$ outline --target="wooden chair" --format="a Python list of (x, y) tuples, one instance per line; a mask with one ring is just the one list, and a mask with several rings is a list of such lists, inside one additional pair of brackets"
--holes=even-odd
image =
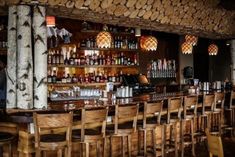
[[(18, 126), (16, 124), (8, 122), (0, 122), (0, 143), (1, 151), (4, 146), (8, 146), (8, 156), (11, 157), (13, 156), (12, 145), (13, 141), (16, 139), (18, 132)], [(1, 153), (2, 153), (4, 152), (0, 152)], [(1, 157), (1, 154), (0, 155)]]
[[(105, 156), (106, 143), (105, 138), (106, 127), (106, 123), (108, 112), (108, 108), (100, 107), (102, 108), (88, 109), (83, 108), (81, 114), (82, 112), (81, 121), (81, 130), (73, 130), (73, 141), (78, 141), (82, 144), (85, 144), (85, 151), (86, 157), (89, 157), (90, 152), (89, 147), (90, 144), (96, 144), (96, 156), (100, 156), (101, 154), (100, 146), (100, 142), (104, 141), (103, 142), (103, 156)], [(82, 155), (84, 154), (82, 148), (83, 148), (81, 144), (81, 149), (80, 154)]]
[[(143, 119), (140, 125), (138, 123), (139, 139), (138, 138), (139, 146), (139, 152), (140, 150), (141, 141), (140, 138), (140, 132), (142, 131), (144, 134), (143, 138), (144, 152), (144, 156), (148, 155), (147, 154), (147, 131), (151, 131), (153, 146), (153, 150), (154, 156), (163, 156), (164, 154), (164, 142), (163, 144), (164, 138), (164, 128), (162, 124), (161, 126), (161, 117), (163, 105), (163, 99), (162, 101), (152, 102), (145, 102), (144, 104), (144, 108)], [(161, 132), (160, 146), (160, 150), (159, 155), (156, 150), (156, 149), (159, 150), (157, 147), (156, 138), (156, 129), (157, 127), (160, 128)]]
[(234, 136), (235, 124), (235, 92), (232, 90), (230, 94), (229, 103), (229, 105), (225, 107), (224, 112), (227, 112), (229, 115), (230, 116), (226, 118), (229, 118), (226, 120), (230, 122), (228, 123), (226, 123), (228, 124), (223, 126), (223, 130), (227, 130), (231, 131), (232, 136)]
[(206, 131), (206, 134), (208, 143), (208, 147), (209, 155), (211, 157), (215, 156), (220, 157), (224, 157), (223, 148), (222, 141), (220, 136), (212, 136), (209, 131), (209, 129), (206, 129), (205, 133)]
[(131, 150), (132, 144), (131, 135), (136, 132), (137, 124), (137, 119), (139, 107), (139, 104), (137, 103), (133, 103), (135, 104), (128, 104), (116, 105), (115, 108), (114, 125), (114, 129), (113, 127), (109, 127), (107, 130), (107, 134), (108, 133), (107, 137), (110, 137), (110, 152), (112, 157), (112, 144), (113, 146), (112, 139), (114, 137), (121, 137), (122, 143), (122, 156), (124, 157), (125, 155), (125, 148), (124, 150), (125, 142), (124, 144), (125, 137), (127, 137), (128, 151), (128, 156), (131, 157)]
[(205, 128), (211, 129), (211, 116), (214, 108), (215, 102), (215, 95), (213, 94), (205, 94), (204, 93), (203, 98), (202, 106), (198, 107), (197, 112), (200, 125), (200, 127), (198, 131), (201, 133), (195, 133), (198, 135), (199, 139), (204, 139), (206, 138), (205, 133)]
[(215, 92), (215, 103), (214, 108), (212, 114), (212, 130), (210, 130), (214, 133), (212, 134), (217, 134), (221, 135), (222, 131), (221, 129), (224, 125), (224, 107), (225, 97), (225, 93), (223, 92)]
[[(192, 155), (195, 156), (195, 147), (194, 145), (196, 141), (194, 139), (194, 126), (195, 120), (197, 116), (197, 112), (198, 96), (186, 96), (184, 97), (183, 110), (183, 119), (181, 121), (181, 156), (183, 157), (184, 155), (184, 147), (188, 145), (192, 145)], [(186, 134), (185, 130), (186, 128), (186, 122), (189, 121), (190, 123), (190, 134)], [(188, 140), (188, 136), (190, 140), (186, 141), (187, 138)]]
[(72, 112), (68, 113), (45, 114), (44, 114), (39, 114), (35, 112), (33, 115), (35, 132), (35, 139), (36, 157), (41, 157), (41, 151), (57, 150), (57, 155), (58, 157), (62, 157), (62, 152), (64, 148), (65, 150), (65, 157), (71, 157), (71, 148), (72, 144), (71, 139), (72, 128), (73, 114)]
[[(183, 103), (182, 97), (174, 97), (168, 99), (167, 114), (167, 122), (165, 125), (165, 138), (166, 136), (165, 145), (165, 152), (168, 153), (174, 151), (175, 153), (175, 157), (178, 157), (178, 152), (180, 136), (180, 132), (177, 130), (179, 130), (177, 127), (181, 119), (182, 105), (182, 101)], [(168, 140), (166, 135), (167, 131), (167, 127), (170, 127), (170, 136), (169, 140)], [(175, 144), (172, 144), (173, 143)]]

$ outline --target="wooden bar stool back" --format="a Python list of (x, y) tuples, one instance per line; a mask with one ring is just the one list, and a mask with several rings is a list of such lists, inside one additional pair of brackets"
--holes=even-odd
[(86, 157), (89, 157), (89, 144), (94, 143), (92, 144), (96, 144), (96, 152), (97, 156), (101, 156), (100, 143), (104, 144), (103, 145), (103, 156), (105, 156), (105, 152), (106, 144), (105, 139), (106, 127), (106, 123), (108, 112), (108, 108), (104, 108), (88, 109), (83, 108), (82, 110), (81, 129), (81, 143), (85, 143), (86, 147)]
[(235, 92), (233, 91), (231, 91), (230, 102), (229, 106), (230, 114), (230, 123), (233, 129), (234, 132), (235, 124)]
[(222, 141), (220, 136), (214, 136), (210, 134), (209, 129), (206, 129), (206, 134), (208, 143), (208, 147), (209, 155), (211, 157), (215, 156), (220, 157), (224, 157), (223, 148)]
[(73, 114), (72, 112), (68, 113), (45, 114), (39, 114), (35, 112), (33, 115), (35, 132), (35, 139), (36, 157), (41, 157), (41, 151), (48, 151), (55, 150), (57, 151), (57, 155), (58, 157), (62, 157), (62, 153), (64, 149), (65, 150), (64, 155), (65, 153), (65, 157), (71, 157), (71, 145), (72, 147), (71, 136), (72, 128)]
[(206, 94), (203, 96), (202, 113), (202, 117), (206, 118), (206, 122), (205, 120), (206, 125), (204, 125), (203, 130), (205, 130), (205, 128), (208, 128), (210, 131), (211, 127), (211, 115), (213, 112), (213, 111), (215, 104), (215, 95), (213, 94)]
[[(166, 141), (165, 139), (166, 144), (164, 145), (168, 148), (165, 148), (165, 151), (166, 153), (174, 151), (176, 157), (178, 156), (178, 146), (180, 138), (180, 131), (179, 127), (177, 127), (181, 119), (182, 105), (182, 101), (183, 103), (182, 97), (174, 97), (168, 99), (167, 116), (167, 122), (165, 130), (165, 135)], [(168, 130), (167, 127), (170, 127), (170, 136), (169, 140), (168, 140), (166, 135)], [(175, 144), (172, 144), (173, 143)]]
[(212, 132), (215, 134), (220, 134), (221, 136), (222, 131), (221, 129), (224, 125), (224, 107), (225, 97), (225, 93), (223, 92), (215, 92), (215, 103), (213, 111), (212, 126)]
[[(0, 122), (0, 143), (1, 151), (3, 151), (3, 149), (1, 149), (5, 146), (8, 146), (8, 156), (11, 157), (13, 156), (12, 145), (13, 141), (16, 139), (18, 132), (18, 126), (16, 124), (8, 122)], [(1, 154), (0, 154), (1, 157), (3, 155)], [(2, 152), (0, 152), (0, 153), (4, 153)]]
[[(194, 143), (195, 145), (194, 135), (195, 131), (194, 130), (194, 125), (197, 114), (198, 96), (186, 96), (184, 97), (183, 110), (183, 119), (180, 121), (182, 122), (181, 127), (181, 135), (182, 133), (181, 142), (181, 156), (184, 156), (184, 147), (188, 145), (192, 145), (192, 155), (195, 156), (195, 150)], [(190, 132), (188, 135), (185, 131), (186, 127), (186, 122), (189, 121), (190, 123)]]
[[(151, 131), (153, 146), (153, 150), (154, 156), (162, 156), (164, 153), (164, 142), (163, 144), (164, 138), (164, 127), (165, 126), (161, 125), (161, 119), (163, 104), (163, 100), (155, 102), (145, 102), (144, 104), (144, 108), (143, 119), (142, 124), (138, 125), (139, 134), (142, 130), (144, 134), (143, 142), (144, 144), (144, 156), (148, 155), (147, 154), (147, 131)], [(156, 130), (157, 126), (161, 131), (160, 148), (158, 147), (156, 141), (157, 141), (156, 136)], [(140, 138), (138, 139), (139, 145), (139, 151), (140, 149), (140, 142), (141, 142)], [(157, 152), (157, 150), (161, 150)], [(140, 137), (140, 136), (141, 135), (137, 136)]]
[(110, 152), (112, 157), (112, 137), (121, 137), (122, 139), (122, 156), (125, 156), (125, 145), (124, 141), (125, 137), (127, 137), (128, 151), (128, 156), (130, 157), (131, 155), (131, 148), (132, 146), (131, 135), (136, 132), (137, 124), (137, 120), (138, 116), (139, 104), (137, 103), (133, 103), (135, 104), (130, 104), (116, 105), (115, 108), (114, 127), (114, 131), (110, 138), (111, 144), (111, 148)]

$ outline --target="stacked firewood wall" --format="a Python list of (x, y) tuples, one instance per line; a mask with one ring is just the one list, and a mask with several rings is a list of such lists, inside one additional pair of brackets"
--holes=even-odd
[[(49, 12), (59, 16), (65, 16), (87, 20), (90, 20), (94, 22), (106, 22), (112, 24), (117, 24), (121, 21), (122, 25), (129, 27), (136, 27), (141, 26), (150, 29), (183, 34), (186, 31), (203, 36), (207, 36), (211, 35), (211, 37), (228, 36), (235, 33), (234, 27), (234, 22), (235, 12), (226, 10), (218, 7), (219, 0), (194, 0), (196, 1), (188, 0), (38, 0), (38, 3), (47, 4), (53, 11)], [(24, 3), (32, 3), (28, 0), (2, 0), (0, 4), (1, 5)]]

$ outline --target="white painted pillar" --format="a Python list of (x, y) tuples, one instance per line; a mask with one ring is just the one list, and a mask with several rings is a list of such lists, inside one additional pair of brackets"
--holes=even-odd
[(34, 39), (34, 107), (37, 108), (42, 108), (47, 107), (47, 83), (46, 85), (47, 77), (47, 39), (46, 18), (46, 8), (43, 6), (34, 6), (33, 11), (33, 19)]
[(8, 16), (8, 35), (7, 40), (8, 40), (7, 59), (7, 68), (6, 73), (7, 77), (7, 89), (6, 93), (7, 93), (6, 107), (9, 108), (15, 108), (17, 104), (16, 97), (16, 65), (17, 67), (16, 60), (17, 53), (16, 44), (16, 30), (17, 28), (16, 23), (17, 11), (17, 7), (13, 5), (9, 7)]
[(17, 72), (17, 106), (18, 108), (27, 109), (33, 108), (33, 66), (32, 53), (31, 32), (31, 10), (30, 6), (24, 5), (21, 5), (17, 6), (17, 13), (18, 17), (17, 24)]

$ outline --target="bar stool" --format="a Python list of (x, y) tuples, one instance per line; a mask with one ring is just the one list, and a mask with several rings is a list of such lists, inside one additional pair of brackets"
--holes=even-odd
[[(175, 157), (178, 157), (178, 151), (179, 145), (180, 133), (178, 130), (181, 128), (177, 127), (177, 124), (179, 124), (181, 120), (182, 105), (183, 99), (182, 101), (182, 97), (174, 97), (168, 99), (167, 114), (167, 122), (165, 125), (165, 136), (164, 134), (165, 140), (165, 153), (168, 153), (174, 151), (175, 153)], [(167, 135), (167, 127), (170, 127), (170, 137), (171, 138), (167, 139), (166, 133)], [(171, 135), (174, 134), (174, 136)], [(174, 144), (171, 143), (174, 142)]]
[[(8, 146), (8, 156), (11, 157), (13, 156), (12, 148), (12, 144), (15, 139), (16, 139), (18, 132), (18, 126), (16, 124), (7, 122), (1, 122), (0, 125), (0, 143), (1, 151), (2, 151), (3, 146)], [(0, 154), (1, 157), (4, 154)], [(2, 153), (4, 152), (0, 152), (1, 153)]]
[[(140, 148), (141, 142), (140, 137), (140, 133), (143, 132), (144, 134), (143, 142), (144, 146), (144, 156), (147, 156), (147, 131), (151, 131), (153, 146), (153, 150), (154, 156), (163, 156), (164, 154), (164, 142), (163, 144), (164, 138), (164, 127), (165, 126), (161, 125), (161, 117), (163, 104), (163, 100), (155, 102), (146, 102), (144, 104), (144, 108), (143, 119), (141, 122), (141, 124), (138, 124), (138, 134), (139, 140), (138, 138), (139, 150), (140, 153)], [(156, 150), (156, 149), (159, 150), (157, 147), (156, 140), (156, 128), (159, 128), (161, 131), (161, 137), (160, 142), (161, 140), (159, 155)]]
[(100, 107), (99, 108), (91, 109), (87, 109), (83, 108), (81, 114), (82, 112), (81, 119), (81, 129), (77, 129), (72, 131), (72, 136), (73, 142), (76, 142), (77, 141), (81, 143), (80, 156), (83, 156), (83, 149), (82, 145), (85, 144), (85, 153), (86, 157), (89, 157), (90, 152), (89, 148), (90, 144), (96, 144), (96, 156), (100, 156), (101, 152), (100, 147), (100, 143), (103, 142), (103, 156), (105, 156), (106, 140), (105, 142), (106, 123), (108, 112), (108, 108)]
[(232, 90), (230, 94), (229, 103), (229, 105), (225, 107), (224, 112), (228, 112), (229, 114), (229, 116), (227, 120), (228, 121), (230, 122), (226, 124), (228, 125), (224, 124), (224, 126), (222, 126), (222, 130), (227, 130), (231, 131), (231, 135), (234, 136), (235, 122), (235, 92)]
[(214, 108), (212, 114), (212, 127), (211, 134), (217, 134), (221, 135), (222, 131), (221, 129), (224, 123), (224, 107), (225, 97), (225, 93), (223, 92), (215, 92), (215, 103)]
[(35, 112), (33, 115), (35, 132), (35, 139), (36, 157), (41, 157), (41, 154), (42, 150), (44, 155), (46, 151), (50, 151), (55, 150), (57, 151), (57, 155), (58, 157), (62, 157), (63, 149), (65, 149), (64, 153), (65, 157), (71, 157), (71, 147), (72, 145), (71, 140), (72, 126), (73, 116), (73, 112), (67, 113), (46, 114), (39, 114)]
[(125, 142), (124, 144), (125, 137), (127, 137), (128, 151), (128, 156), (131, 157), (131, 153), (132, 141), (131, 135), (136, 132), (137, 120), (138, 112), (139, 108), (139, 104), (138, 103), (134, 103), (132, 104), (128, 104), (116, 105), (115, 107), (114, 126), (107, 126), (107, 134), (106, 136), (110, 138), (110, 154), (112, 157), (112, 138), (115, 137), (121, 137), (122, 143), (122, 156), (124, 157), (125, 155), (125, 148), (124, 150)]
[(204, 94), (203, 96), (203, 100), (202, 105), (198, 105), (197, 111), (198, 121), (199, 119), (198, 125), (200, 126), (196, 132), (195, 131), (195, 135), (199, 141), (206, 139), (205, 128), (209, 128), (207, 129), (211, 130), (211, 115), (212, 115), (215, 103), (215, 95), (213, 94)]
[[(198, 96), (194, 95), (196, 96), (186, 96), (184, 97), (183, 110), (183, 119), (181, 121), (181, 141), (181, 156), (183, 157), (184, 155), (184, 147), (189, 145), (193, 145), (192, 146), (191, 152), (192, 150), (192, 155), (195, 156), (195, 147), (194, 145), (196, 141), (194, 139), (194, 125), (197, 114), (197, 108), (198, 100)], [(190, 123), (190, 134), (186, 134), (185, 132), (186, 126), (186, 122), (189, 121)], [(190, 140), (188, 141), (185, 140), (188, 139), (189, 136)]]

